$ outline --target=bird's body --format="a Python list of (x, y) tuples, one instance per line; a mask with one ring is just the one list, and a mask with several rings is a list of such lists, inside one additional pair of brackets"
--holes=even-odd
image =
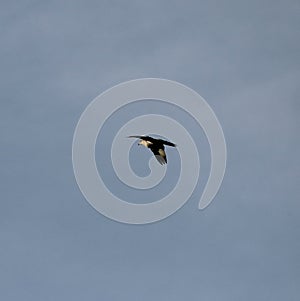
[(153, 153), (160, 164), (162, 165), (167, 163), (167, 159), (164, 145), (171, 146), (171, 147), (175, 147), (177, 146), (173, 143), (165, 140), (160, 139), (156, 139), (152, 137), (148, 136), (130, 136), (127, 138), (137, 138), (141, 139), (138, 144), (138, 145), (142, 145), (150, 149)]

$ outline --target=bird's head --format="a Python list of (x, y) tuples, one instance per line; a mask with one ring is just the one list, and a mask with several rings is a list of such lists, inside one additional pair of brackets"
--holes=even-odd
[(139, 147), (141, 145), (147, 147), (147, 142), (144, 140), (140, 140), (138, 143)]

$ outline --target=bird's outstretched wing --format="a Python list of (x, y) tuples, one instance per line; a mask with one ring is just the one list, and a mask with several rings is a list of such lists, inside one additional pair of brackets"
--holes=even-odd
[(133, 135), (126, 137), (129, 138), (138, 138), (143, 140), (152, 142), (152, 143), (156, 141), (158, 139), (153, 138), (149, 136), (148, 136)]
[(127, 137), (128, 138), (140, 138), (141, 139), (146, 137), (146, 136), (132, 135)]

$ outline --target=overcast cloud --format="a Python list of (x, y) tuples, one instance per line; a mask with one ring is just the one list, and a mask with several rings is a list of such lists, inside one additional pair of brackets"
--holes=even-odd
[[(0, 11), (1, 99), (0, 123), (1, 135), (0, 272), (0, 300), (196, 300), (300, 300), (299, 172), (299, 96), (299, 48), (300, 6), (299, 1), (148, 1), (24, 1), (2, 2)], [(98, 94), (120, 82), (141, 77), (159, 77), (178, 81), (192, 88), (205, 98), (220, 119), (227, 142), (228, 162), (224, 182), (216, 198), (206, 210), (198, 212), (197, 207), (205, 179), (205, 174), (192, 197), (183, 208), (167, 219), (150, 225), (138, 226), (126, 225), (109, 220), (94, 210), (85, 200), (77, 186), (72, 170), (71, 149), (74, 129), (83, 110)], [(183, 122), (189, 123), (204, 153), (202, 160), (206, 161), (208, 149), (203, 136), (186, 116), (181, 116)], [(144, 157), (141, 153), (141, 160), (133, 165), (140, 173)], [(112, 180), (109, 185), (119, 189)], [(175, 182), (172, 176), (166, 184)], [(209, 164), (204, 163), (204, 174)]]

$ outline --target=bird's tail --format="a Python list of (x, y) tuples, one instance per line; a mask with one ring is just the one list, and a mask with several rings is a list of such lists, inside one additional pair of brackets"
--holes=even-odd
[(162, 140), (160, 141), (165, 145), (171, 146), (172, 147), (176, 147), (176, 144), (173, 143), (168, 141)]

